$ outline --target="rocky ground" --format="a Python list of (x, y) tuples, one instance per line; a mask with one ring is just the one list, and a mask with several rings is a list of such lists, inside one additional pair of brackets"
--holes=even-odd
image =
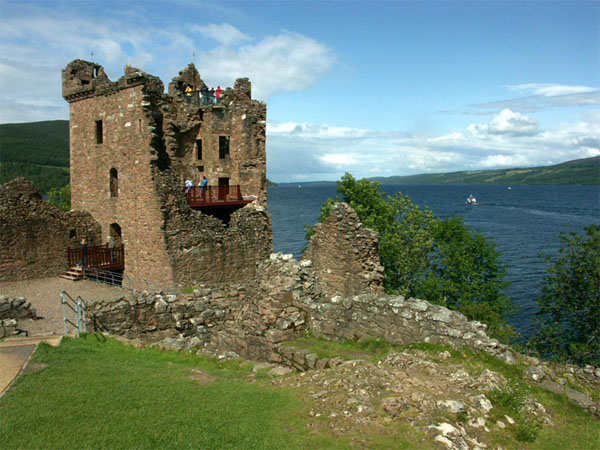
[[(502, 385), (505, 379), (499, 374), (486, 369), (478, 376), (471, 375), (461, 365), (440, 363), (451, 355), (444, 351), (431, 359), (421, 352), (415, 354), (404, 352), (390, 354), (376, 363), (359, 360), (347, 361), (332, 369), (305, 372), (298, 377), (278, 379), (273, 384), (299, 388), (315, 401), (308, 414), (313, 418), (328, 417), (328, 426), (335, 435), (344, 435), (352, 431), (358, 436), (379, 428), (383, 433), (390, 423), (399, 421), (408, 423), (417, 430), (434, 434), (436, 440), (455, 448), (486, 448), (485, 430), (501, 426), (489, 420), (489, 413), (492, 406), (485, 393)], [(505, 418), (503, 426), (509, 426), (513, 419)]]
[[(372, 444), (367, 436), (389, 433), (391, 429), (406, 428), (412, 442), (420, 439), (424, 446), (431, 448), (433, 440), (442, 448), (469, 449), (501, 448), (498, 442), (504, 442), (502, 435), (510, 434), (510, 441), (518, 443), (531, 441), (543, 427), (554, 427), (553, 412), (531, 395), (527, 374), (519, 381), (465, 358), (465, 363), (457, 362), (457, 353), (413, 350), (408, 350), (389, 354), (376, 362), (364, 360), (348, 360), (334, 368), (303, 372), (299, 376), (279, 378), (271, 382), (275, 385), (297, 388), (312, 400), (308, 413), (311, 426), (317, 428), (328, 428), (334, 435), (343, 436), (352, 435), (356, 445), (368, 447)], [(600, 421), (598, 436), (600, 440)]]

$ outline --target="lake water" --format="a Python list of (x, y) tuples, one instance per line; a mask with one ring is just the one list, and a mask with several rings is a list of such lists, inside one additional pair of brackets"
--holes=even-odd
[[(383, 185), (382, 189), (390, 195), (400, 191), (409, 195), (414, 203), (422, 207), (426, 205), (439, 217), (462, 216), (470, 229), (477, 229), (485, 236), (492, 238), (501, 252), (501, 259), (508, 267), (506, 279), (511, 285), (504, 293), (519, 306), (519, 313), (509, 322), (525, 337), (529, 336), (531, 321), (537, 309), (535, 299), (540, 293), (545, 270), (545, 261), (539, 253), (551, 256), (557, 255), (560, 246), (559, 233), (566, 230), (583, 234), (585, 226), (600, 222), (600, 186), (510, 186), (482, 185)], [(335, 195), (336, 185), (323, 186), (286, 184), (268, 188), (269, 209), (272, 216), (274, 252), (292, 253), (297, 259), (306, 244), (303, 224), (314, 224), (324, 200)], [(464, 202), (471, 193), (478, 199), (478, 206), (468, 206)]]

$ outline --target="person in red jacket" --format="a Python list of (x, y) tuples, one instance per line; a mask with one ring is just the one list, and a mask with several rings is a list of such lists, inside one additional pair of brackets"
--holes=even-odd
[(220, 101), (222, 90), (219, 85), (215, 91), (216, 101), (218, 104)]

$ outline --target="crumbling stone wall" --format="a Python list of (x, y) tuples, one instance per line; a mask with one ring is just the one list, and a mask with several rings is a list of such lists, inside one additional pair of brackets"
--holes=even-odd
[(199, 288), (195, 293), (176, 296), (165, 296), (158, 294), (142, 294), (137, 297), (87, 305), (89, 309), (113, 333), (154, 342), (167, 339), (169, 348), (209, 348), (215, 351), (233, 351), (245, 357), (278, 362), (293, 361), (295, 367), (313, 367), (316, 361), (299, 360), (308, 352), (290, 352), (282, 343), (300, 336), (307, 329), (314, 335), (334, 340), (350, 339), (381, 338), (393, 343), (429, 342), (458, 347), (463, 345), (484, 350), (507, 361), (514, 361), (514, 351), (485, 335), (486, 326), (478, 322), (468, 321), (464, 315), (422, 300), (382, 294), (367, 294), (345, 297), (330, 297), (324, 294), (316, 280), (315, 273), (308, 261), (298, 262), (289, 257), (274, 255), (259, 266), (256, 283)]
[(332, 206), (330, 214), (324, 223), (317, 224), (302, 259), (311, 261), (322, 287), (331, 295), (349, 296), (367, 292), (375, 293), (383, 291), (383, 268), (380, 264), (378, 248), (378, 236), (376, 232), (363, 227), (355, 211), (347, 203), (338, 203)]
[(0, 296), (0, 319), (25, 319), (29, 318), (34, 319), (37, 317), (35, 308), (31, 308), (31, 303), (27, 302), (25, 297), (11, 298), (4, 296)]
[[(99, 65), (76, 59), (63, 70), (63, 95), (70, 104), (71, 180), (73, 208), (91, 212), (101, 225), (103, 237), (108, 235), (112, 224), (119, 225), (125, 249), (125, 275), (133, 279), (145, 279), (156, 285), (167, 287), (194, 282), (239, 281), (253, 276), (257, 262), (270, 254), (272, 247), (270, 217), (266, 211), (266, 157), (264, 137), (266, 110), (265, 104), (251, 99), (248, 79), (238, 80), (234, 88), (227, 88), (219, 104), (204, 105), (186, 102), (181, 91), (184, 82), (196, 87), (204, 84), (192, 63), (169, 86), (169, 94), (165, 94), (161, 80), (127, 65), (124, 76), (112, 83)], [(204, 173), (215, 187), (221, 178), (229, 178), (229, 185), (240, 184), (243, 196), (255, 199), (259, 207), (248, 207), (233, 214), (229, 226), (213, 217), (190, 209), (183, 193), (183, 181), (188, 178), (198, 182)], [(230, 151), (226, 158), (219, 158), (219, 136), (229, 137)], [(202, 141), (202, 159), (198, 159), (197, 141)]]
[(91, 246), (101, 244), (100, 226), (88, 212), (65, 212), (44, 201), (32, 182), (23, 178), (17, 178), (0, 186), (0, 259), (0, 281), (13, 281), (59, 275), (67, 266), (67, 247), (79, 248), (81, 239), (85, 238)]

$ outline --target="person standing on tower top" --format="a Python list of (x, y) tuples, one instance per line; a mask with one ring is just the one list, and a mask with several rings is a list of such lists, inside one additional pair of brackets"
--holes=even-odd
[(216, 98), (217, 103), (219, 103), (221, 98), (222, 89), (218, 86), (215, 92)]
[(202, 99), (202, 104), (204, 105), (208, 105), (209, 103), (209, 91), (206, 85), (204, 84), (203, 84), (200, 90)]

